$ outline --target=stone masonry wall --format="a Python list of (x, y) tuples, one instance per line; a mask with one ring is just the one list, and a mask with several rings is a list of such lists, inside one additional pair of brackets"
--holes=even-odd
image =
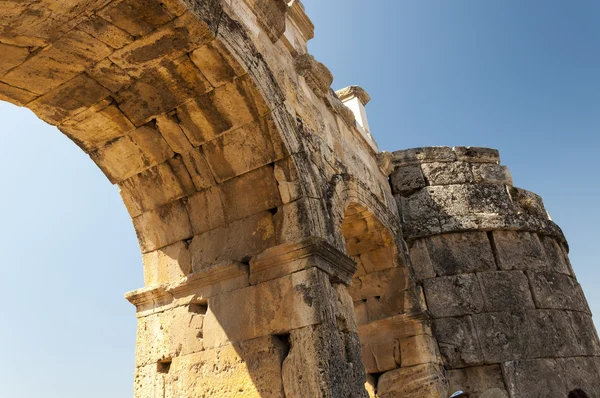
[(588, 306), (568, 260), (568, 247), (561, 231), (551, 220), (539, 196), (513, 186), (509, 170), (501, 165), (497, 151), (483, 148), (435, 147), (394, 152), (394, 171), (391, 178), (394, 193), (401, 212), (412, 265), (417, 282), (422, 286), (429, 312), (433, 319), (433, 333), (438, 342), (446, 370), (451, 392), (461, 389), (476, 398), (489, 391), (497, 391), (495, 396), (526, 397), (566, 397), (569, 391), (580, 387), (592, 397), (600, 396), (600, 346)]

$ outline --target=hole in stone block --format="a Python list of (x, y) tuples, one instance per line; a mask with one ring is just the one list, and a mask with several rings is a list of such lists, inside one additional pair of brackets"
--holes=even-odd
[(281, 345), (283, 348), (283, 358), (285, 358), (288, 356), (291, 349), (291, 338), (289, 333), (283, 333), (285, 334), (281, 334), (273, 335), (273, 336), (277, 341), (281, 343)]
[(272, 215), (276, 215), (277, 214), (279, 210), (278, 207), (274, 207), (274, 208), (268, 210)]
[(158, 362), (157, 365), (157, 373), (163, 374), (167, 374), (169, 373), (172, 361), (170, 358), (169, 359), (165, 359)]
[(188, 312), (197, 314), (202, 315), (206, 315), (208, 308), (208, 304), (202, 303), (194, 303), (189, 305)]

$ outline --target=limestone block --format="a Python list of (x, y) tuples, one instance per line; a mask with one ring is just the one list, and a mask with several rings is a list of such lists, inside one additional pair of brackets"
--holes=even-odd
[(408, 367), (430, 363), (438, 364), (442, 365), (442, 361), (437, 343), (430, 335), (419, 335), (401, 339), (400, 340), (400, 355), (402, 367)]
[(235, 261), (243, 262), (277, 244), (275, 227), (272, 214), (268, 212), (262, 212), (207, 232), (195, 236), (190, 246), (193, 268), (196, 273), (209, 265), (214, 263)]
[(508, 185), (512, 186), (513, 182), (511, 174), (508, 167), (502, 165), (486, 163), (476, 163), (472, 165), (472, 172), (476, 183), (483, 184), (491, 184)]
[(531, 293), (527, 276), (522, 271), (501, 271), (499, 272), (483, 272), (477, 274), (482, 287), (486, 311), (490, 312), (505, 311), (515, 311), (535, 308), (534, 301)]
[(132, 42), (133, 38), (130, 34), (114, 25), (102, 18), (96, 15), (93, 15), (77, 26), (78, 29), (87, 33), (107, 45), (114, 49), (119, 49)]
[(506, 385), (511, 397), (526, 397), (537, 398), (560, 397), (566, 396), (568, 392), (565, 387), (565, 376), (562, 369), (555, 359), (547, 358), (542, 359), (510, 361), (502, 364)]
[(545, 208), (541, 197), (538, 195), (528, 191), (514, 187), (510, 187), (508, 191), (518, 214), (530, 215), (542, 219), (549, 219), (548, 213)]
[(483, 213), (494, 214), (511, 214), (513, 211), (513, 205), (504, 185), (496, 185), (474, 184), (474, 185), (465, 185), (467, 201), (469, 212), (477, 214)]
[(131, 216), (136, 217), (147, 211), (152, 210), (195, 192), (194, 188), (190, 181), (184, 181), (178, 176), (170, 163), (174, 163), (176, 160), (165, 162), (144, 171), (120, 183), (121, 195), (126, 206)]
[(188, 172), (191, 177), (194, 184), (199, 191), (216, 185), (214, 177), (207, 162), (202, 148), (197, 148), (183, 154), (182, 158)]
[(427, 181), (429, 185), (442, 185), (461, 184), (472, 183), (474, 180), (472, 172), (469, 163), (459, 162), (452, 162), (448, 163), (440, 162), (435, 162), (433, 163), (425, 163), (421, 165), (421, 167), (425, 181)]
[(423, 188), (427, 185), (420, 166), (418, 165), (409, 165), (395, 168), (390, 177), (392, 186), (393, 192), (405, 196), (418, 189)]
[(537, 235), (533, 233), (516, 231), (494, 231), (492, 234), (495, 248), (500, 269), (507, 270), (542, 270), (547, 268), (547, 261), (539, 239)]
[(326, 212), (323, 202), (317, 199), (307, 198), (303, 198), (291, 203), (286, 204), (270, 211), (276, 212), (274, 219), (278, 243), (296, 243), (307, 239), (313, 236), (328, 236), (325, 216)]
[(163, 137), (170, 147), (175, 153), (182, 154), (186, 153), (192, 150), (193, 148), (180, 126), (173, 116), (166, 114), (158, 116), (155, 120), (157, 127)]
[(441, 354), (444, 360), (446, 367), (453, 369), (482, 364), (484, 362), (483, 357), (474, 323), (471, 316), (436, 319), (433, 324), (433, 333), (438, 343)]
[[(107, 6), (98, 12), (98, 15), (135, 37), (146, 35), (158, 27), (167, 23), (176, 17), (177, 12), (170, 11), (163, 7), (163, 3), (157, 2), (138, 3), (126, 0), (119, 0), (112, 2)], [(170, 0), (169, 3), (174, 3)]]
[[(495, 363), (524, 358), (527, 356), (527, 352), (530, 348), (531, 338), (534, 332), (530, 328), (527, 315), (523, 312), (500, 312), (496, 313), (477, 314), (472, 317), (479, 338), (485, 361), (485, 363)], [(543, 341), (542, 337), (539, 341)]]
[(59, 130), (65, 134), (85, 151), (89, 153), (94, 150), (98, 149), (110, 141), (124, 136), (136, 128), (110, 99), (107, 99), (94, 106), (91, 107), (68, 120), (59, 126)]
[(153, 33), (143, 36), (110, 56), (110, 60), (134, 77), (140, 77), (146, 69), (170, 59), (175, 59), (213, 40), (214, 36), (212, 31), (191, 12), (187, 12), (173, 21), (161, 27)]
[(19, 47), (6, 44), (0, 43), (0, 76), (2, 76), (15, 67), (23, 63), (29, 57), (30, 53), (29, 49), (25, 47)]
[(468, 368), (452, 370), (448, 371), (449, 392), (461, 390), (467, 393), (469, 397), (479, 398), (486, 397), (490, 398), (494, 397), (489, 390), (498, 389), (502, 392), (505, 388), (503, 380), (502, 371), (500, 365), (491, 365), (487, 366), (469, 367)]
[(430, 311), (435, 318), (454, 316), (458, 316), (483, 312), (485, 307), (483, 295), (479, 282), (475, 274), (467, 274), (445, 277), (441, 277), (425, 280), (423, 286), (428, 307)]
[(427, 245), (429, 256), (432, 262), (434, 269), (438, 275), (452, 275), (472, 272), (497, 270), (491, 246), (487, 236), (485, 232), (468, 232), (466, 233), (445, 234), (424, 239)]
[(547, 236), (541, 236), (540, 240), (542, 244), (546, 259), (547, 263), (551, 270), (569, 275), (575, 278), (575, 276), (570, 267), (568, 256), (562, 249), (561, 245), (554, 238)]
[[(157, 130), (149, 124), (138, 128), (126, 136), (113, 141), (89, 155), (94, 161), (113, 183), (121, 182), (155, 165), (161, 164), (173, 156), (173, 152)], [(126, 163), (123, 159), (129, 159)]]
[(164, 113), (168, 112), (189, 100), (203, 95), (212, 89), (211, 85), (202, 75), (186, 55), (185, 56), (172, 61), (166, 60), (159, 65), (149, 68), (132, 84), (115, 95), (122, 111), (137, 127)]
[(166, 375), (167, 385), (164, 396), (168, 398), (205, 396), (224, 397), (252, 397), (283, 398), (281, 364), (286, 354), (287, 350), (285, 343), (275, 336), (266, 337), (247, 341), (174, 358), (168, 375)]
[(315, 397), (344, 396), (362, 398), (367, 398), (368, 394), (364, 388), (365, 376), (364, 370), (360, 363), (360, 355), (358, 338), (351, 333), (340, 331), (331, 323), (326, 323), (292, 330), (290, 334), (291, 348), (290, 352), (283, 364), (283, 376), (285, 397), (301, 397), (306, 396)]
[(128, 86), (133, 82), (133, 79), (124, 71), (108, 59), (104, 59), (92, 67), (88, 69), (86, 73), (95, 80), (110, 91), (112, 93), (116, 93)]
[(401, 258), (395, 246), (387, 246), (381, 248), (365, 252), (360, 254), (360, 261), (366, 273), (381, 271), (393, 267), (402, 266), (401, 262)]
[(190, 54), (190, 58), (194, 63), (202, 72), (202, 73), (214, 87), (218, 87), (224, 84), (233, 82), (236, 78), (245, 74), (245, 70), (233, 56), (225, 46), (221, 40), (214, 40), (209, 43), (198, 48)]
[(173, 308), (166, 311), (139, 318), (138, 322), (136, 366), (143, 366), (182, 355), (186, 355), (204, 350), (203, 341), (203, 324), (205, 315), (203, 307), (192, 304), (193, 305)]
[(421, 398), (425, 397), (436, 398), (445, 398), (448, 394), (448, 387), (446, 383), (442, 368), (438, 365), (432, 364), (427, 364), (411, 367), (403, 368), (387, 372), (380, 376), (377, 389), (378, 397), (383, 398), (403, 397), (404, 398)]
[[(268, 335), (287, 333), (291, 330), (316, 324), (322, 322), (324, 314), (320, 311), (325, 307), (327, 298), (323, 295), (324, 289), (323, 285), (327, 283), (325, 274), (318, 270), (310, 269), (281, 278), (209, 298), (208, 303), (208, 311), (205, 321), (204, 343), (206, 347), (218, 347), (229, 341), (235, 342)], [(237, 308), (236, 312), (230, 309)]]
[(456, 154), (458, 160), (473, 163), (486, 163), (499, 164), (500, 160), (499, 151), (495, 149), (479, 147), (454, 147), (453, 149)]
[(506, 390), (498, 388), (493, 388), (486, 391), (480, 395), (480, 398), (509, 398)]
[(198, 235), (203, 233), (225, 225), (225, 210), (221, 196), (221, 192), (218, 188), (214, 187), (199, 192), (194, 195), (189, 197), (188, 202), (188, 212), (194, 234)]
[(587, 314), (579, 312), (573, 312), (569, 311), (567, 314), (571, 321), (570, 322), (575, 335), (575, 340), (579, 347), (582, 354), (588, 356), (592, 355), (596, 356), (600, 355), (600, 341), (598, 337), (594, 323), (591, 316)]
[(10, 102), (19, 106), (24, 106), (39, 96), (29, 91), (14, 87), (7, 84), (0, 82), (0, 100)]
[[(267, 165), (228, 181), (222, 184), (222, 196), (224, 205), (227, 210), (226, 217), (229, 222), (241, 219), (263, 211), (276, 208), (282, 204), (277, 183), (274, 177), (274, 172), (272, 166)], [(253, 192), (254, 194), (248, 196), (248, 192)]]
[(309, 54), (303, 54), (295, 59), (295, 67), (298, 74), (305, 78), (306, 83), (314, 92), (317, 96), (324, 97), (328, 94), (331, 89), (331, 85), (333, 81), (333, 76), (327, 67), (323, 64), (315, 60), (313, 56)]
[(556, 359), (556, 362), (564, 379), (565, 387), (565, 391), (570, 392), (577, 388), (584, 390), (588, 395), (590, 397), (600, 396), (600, 385), (597, 380), (600, 380), (600, 368), (594, 366), (598, 359), (598, 357), (575, 357), (573, 358)]
[(268, 113), (269, 109), (249, 76), (245, 75), (234, 80), (234, 82), (223, 85), (204, 95), (201, 95), (179, 107), (177, 113), (186, 136), (195, 147), (211, 140), (224, 133), (257, 121)]
[(427, 246), (426, 240), (421, 239), (409, 242), (409, 254), (412, 268), (416, 280), (419, 281), (426, 279), (431, 278), (436, 276)]
[(279, 132), (270, 116), (222, 135), (204, 145), (204, 154), (218, 182), (222, 182), (284, 158), (284, 146)]
[(400, 344), (399, 340), (389, 340), (391, 341), (376, 342), (372, 343), (368, 341), (361, 341), (362, 363), (365, 367), (365, 371), (369, 374), (375, 374), (399, 368), (401, 364)]
[(426, 163), (439, 162), (452, 162), (457, 159), (454, 151), (449, 147), (423, 147), (397, 151), (393, 152), (394, 159), (394, 163), (400, 166), (402, 165)]
[(409, 278), (407, 269), (403, 267), (398, 267), (376, 272), (372, 272), (364, 276), (353, 278), (352, 286), (348, 290), (354, 301), (366, 299), (378, 296), (388, 296), (393, 295), (401, 291), (409, 288)]
[(530, 358), (547, 357), (561, 357), (582, 355), (583, 349), (572, 325), (574, 321), (566, 311), (548, 310), (532, 310), (527, 312), (527, 316), (529, 320), (530, 333), (528, 333), (529, 343), (527, 349), (527, 356)]
[(146, 253), (192, 237), (193, 233), (185, 206), (180, 199), (158, 209), (147, 212), (133, 219), (134, 224), (142, 253)]
[(259, 24), (273, 43), (274, 43), (284, 34), (286, 27), (286, 15), (288, 6), (286, 2), (282, 0), (244, 0), (256, 15)]
[(41, 97), (28, 105), (31, 110), (41, 119), (52, 125), (56, 125), (98, 103), (105, 99), (110, 94), (109, 91), (84, 74), (82, 74), (70, 80), (56, 89)]
[[(86, 33), (78, 30), (73, 30), (21, 64), (2, 77), (2, 81), (12, 86), (24, 89), (37, 94), (45, 94), (76, 76), (111, 54), (113, 49)], [(69, 87), (76, 87), (82, 90), (77, 92), (80, 96), (87, 91), (82, 83), (75, 82)], [(67, 94), (66, 99), (71, 96)]]
[(441, 186), (427, 187), (418, 191), (407, 198), (401, 197), (400, 203), (403, 216), (407, 221), (418, 220), (424, 220), (442, 215), (448, 215), (452, 216), (468, 214), (469, 212), (467, 193), (467, 189), (465, 185), (452, 185), (450, 186)]
[(580, 286), (574, 279), (566, 275), (553, 272), (527, 272), (529, 279), (534, 299), (537, 307), (547, 309), (561, 309), (588, 312), (588, 308)]
[(185, 276), (191, 273), (191, 261), (189, 252), (187, 246), (184, 242), (178, 242), (174, 244), (155, 251), (144, 254), (142, 256), (144, 267), (144, 282), (146, 286), (150, 286), (168, 283), (174, 283), (178, 282)]
[(368, 323), (381, 319), (387, 318), (398, 314), (413, 313), (419, 312), (421, 309), (419, 298), (415, 289), (409, 289), (401, 291), (397, 291), (388, 295), (376, 296), (361, 300), (365, 305), (365, 309)]

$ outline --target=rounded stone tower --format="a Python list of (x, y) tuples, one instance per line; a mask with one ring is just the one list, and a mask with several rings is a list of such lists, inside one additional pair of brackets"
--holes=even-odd
[(476, 398), (491, 392), (512, 397), (566, 397), (569, 392), (579, 387), (592, 396), (600, 396), (600, 345), (587, 303), (568, 260), (568, 247), (562, 231), (551, 219), (538, 195), (513, 186), (509, 170), (501, 165), (498, 152), (494, 149), (458, 147), (429, 147), (395, 152), (391, 182), (400, 211), (415, 279), (422, 287), (426, 303), (433, 322), (433, 332), (442, 354), (450, 391), (462, 390)]

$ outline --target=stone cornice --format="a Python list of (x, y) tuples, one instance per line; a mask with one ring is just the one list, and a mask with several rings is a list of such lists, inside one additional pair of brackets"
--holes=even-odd
[(250, 283), (254, 284), (277, 278), (304, 269), (315, 267), (320, 269), (328, 274), (334, 279), (344, 283), (349, 284), (357, 268), (356, 262), (350, 257), (322, 239), (312, 238), (299, 243), (282, 245), (268, 250), (251, 261), (250, 266)]
[(358, 86), (350, 86), (336, 91), (336, 94), (343, 102), (355, 97), (359, 99), (363, 105), (367, 105), (371, 99), (370, 95), (362, 88)]
[(314, 25), (306, 13), (303, 5), (300, 0), (294, 0), (291, 4), (288, 11), (288, 15), (291, 20), (298, 29), (301, 35), (308, 41), (314, 38)]

